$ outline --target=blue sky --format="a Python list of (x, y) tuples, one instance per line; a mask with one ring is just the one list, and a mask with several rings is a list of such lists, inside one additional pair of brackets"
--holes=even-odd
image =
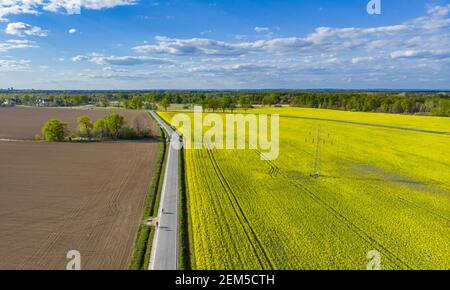
[(372, 88), (405, 89), (450, 89), (450, 0), (381, 0), (382, 6), (381, 15), (369, 15), (366, 10), (367, 0), (178, 0), (0, 0), (0, 88), (71, 89), (164, 89), (327, 88), (356, 89)]

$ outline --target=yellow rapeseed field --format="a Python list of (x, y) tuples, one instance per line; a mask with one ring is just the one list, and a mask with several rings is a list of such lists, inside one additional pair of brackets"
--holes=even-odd
[(367, 123), (377, 125), (384, 125), (420, 129), (450, 132), (450, 118), (446, 118), (431, 116), (405, 115), (396, 114), (376, 113), (357, 112), (322, 109), (289, 107), (291, 108), (257, 108), (249, 111), (239, 110), (235, 111), (243, 113), (248, 112), (256, 114), (261, 113), (266, 113), (279, 114), (282, 116), (327, 119), (352, 122), (356, 122)]
[[(250, 110), (246, 113), (280, 113), (280, 155), (276, 161), (261, 161), (258, 150), (218, 150), (214, 149), (186, 150), (186, 163), (189, 217), (193, 252), (192, 263), (193, 269), (365, 269), (369, 261), (366, 254), (373, 249), (381, 253), (382, 269), (450, 269), (450, 135), (375, 126), (370, 124), (443, 131), (450, 131), (450, 118), (427, 117), (345, 112), (311, 109), (278, 108)], [(320, 178), (310, 177), (316, 157), (317, 133), (318, 124), (321, 129)], [(168, 123), (176, 113), (159, 112)]]

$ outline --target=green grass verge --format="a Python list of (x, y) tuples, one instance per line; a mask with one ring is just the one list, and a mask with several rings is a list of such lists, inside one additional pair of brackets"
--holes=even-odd
[(180, 255), (179, 264), (179, 270), (191, 270), (190, 253), (191, 253), (190, 248), (189, 222), (188, 209), (186, 179), (185, 168), (184, 151), (183, 149), (179, 151), (179, 195), (180, 199), (179, 208), (179, 251)]
[(133, 256), (129, 266), (130, 271), (131, 270), (139, 270), (143, 267), (143, 263), (144, 257), (146, 252), (148, 239), (151, 228), (145, 224), (141, 224), (138, 231), (136, 240), (135, 242)]
[(150, 227), (150, 231), (148, 235), (147, 244), (146, 250), (144, 254), (143, 266), (141, 270), (145, 270), (148, 269), (150, 259), (151, 251), (155, 229), (154, 227)]
[[(159, 175), (159, 179), (157, 187), (156, 196), (155, 194), (152, 206), (152, 211), (150, 212), (150, 216), (152, 216), (156, 213), (158, 212), (159, 208), (160, 201), (165, 174), (165, 169), (168, 156), (167, 147), (166, 149), (165, 137), (164, 139), (164, 153), (161, 171)], [(166, 136), (165, 133), (164, 136)]]

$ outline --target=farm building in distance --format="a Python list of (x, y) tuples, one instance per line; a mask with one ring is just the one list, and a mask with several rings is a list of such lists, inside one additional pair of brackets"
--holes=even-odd
[(16, 104), (14, 100), (7, 99), (2, 103), (1, 102), (0, 106), (9, 107), (14, 107)]
[(54, 101), (50, 99), (41, 99), (39, 103), (39, 106), (48, 107), (52, 106), (54, 105)]

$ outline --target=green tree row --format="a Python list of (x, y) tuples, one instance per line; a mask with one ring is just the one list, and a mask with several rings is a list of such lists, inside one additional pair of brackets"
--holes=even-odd
[(269, 106), (280, 105), (288, 105), (306, 107), (371, 112), (378, 112), (410, 114), (424, 114), (442, 116), (450, 116), (450, 95), (447, 91), (443, 93), (433, 92), (394, 92), (390, 91), (384, 92), (380, 91), (370, 92), (348, 91), (296, 91), (292, 90), (280, 91), (252, 91), (160, 91), (100, 92), (96, 91), (88, 92), (28, 92), (6, 93), (0, 94), (0, 103), (6, 100), (10, 100), (19, 105), (42, 105), (42, 100), (49, 100), (51, 106), (68, 106), (91, 105), (102, 107), (114, 107), (130, 109), (156, 109), (157, 104), (166, 109), (172, 104), (181, 104), (188, 107), (194, 104), (201, 105), (205, 108), (212, 110), (233, 110), (238, 106), (246, 108), (257, 105)]
[(62, 142), (75, 139), (84, 140), (124, 139), (128, 140), (133, 139), (142, 139), (151, 137), (151, 133), (149, 129), (137, 128), (131, 128), (127, 126), (124, 117), (118, 114), (110, 114), (104, 118), (100, 118), (93, 123), (88, 116), (81, 116), (77, 118), (78, 125), (76, 134), (71, 134), (67, 128), (68, 124), (56, 119), (49, 119), (44, 125), (41, 130), (42, 135), (36, 134), (36, 140), (44, 140), (48, 142)]

